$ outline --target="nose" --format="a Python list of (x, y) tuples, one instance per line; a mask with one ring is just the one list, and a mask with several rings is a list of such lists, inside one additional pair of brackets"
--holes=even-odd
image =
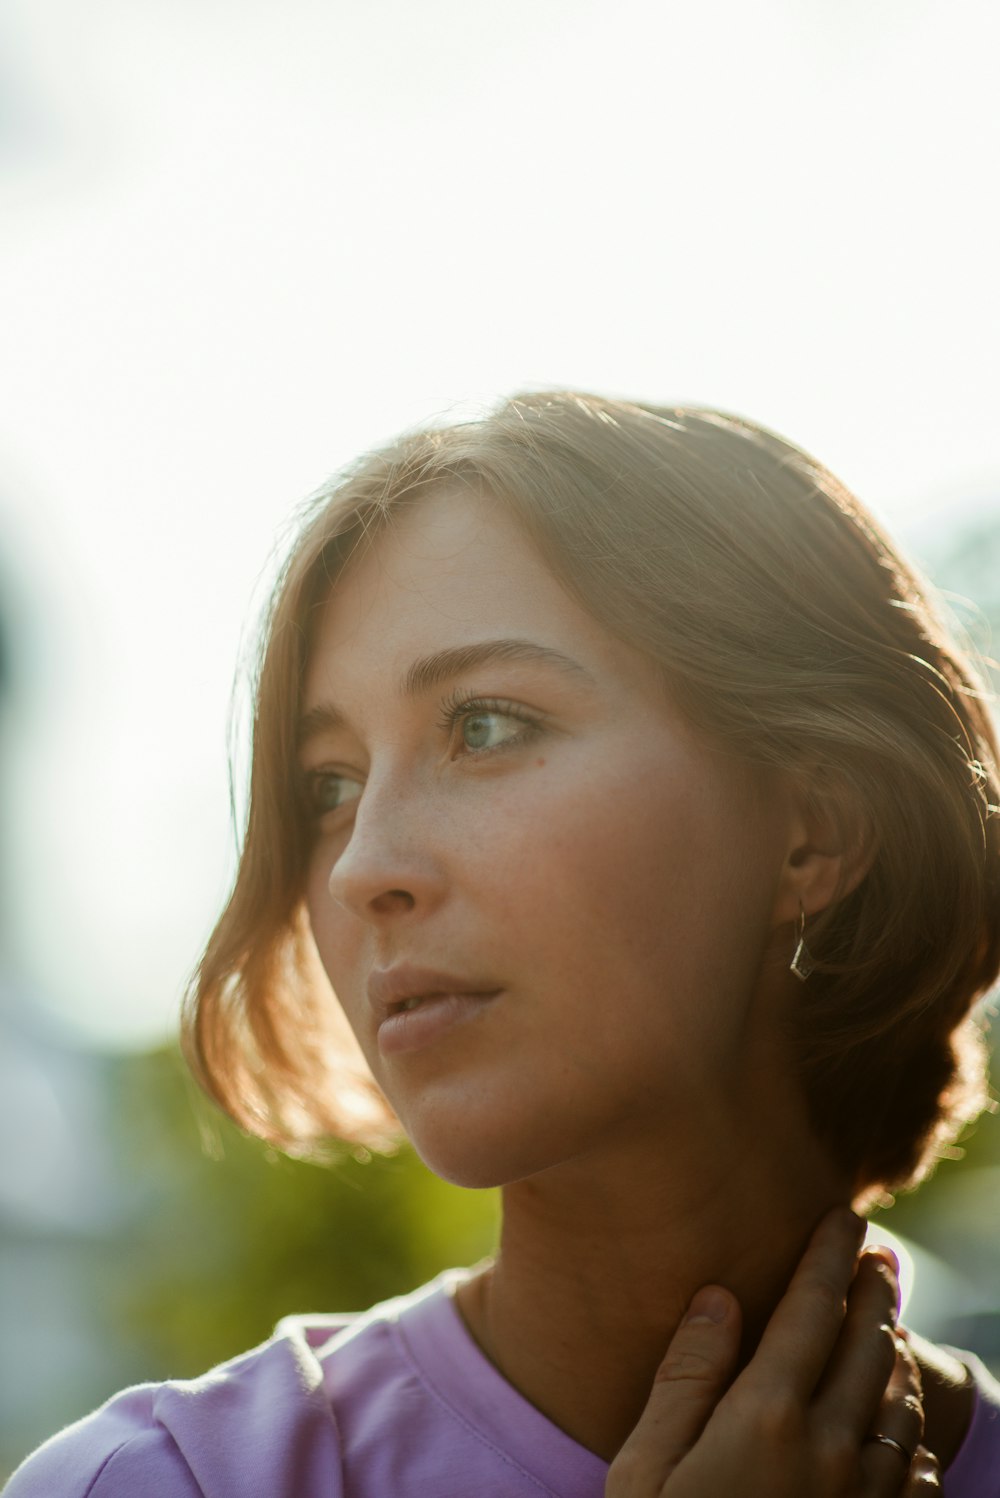
[(398, 785), (381, 785), (370, 776), (359, 800), (349, 839), (333, 862), (328, 877), (328, 891), (333, 900), (353, 914), (373, 924), (413, 913), (426, 913), (442, 900), (445, 886), (444, 872), (437, 854), (433, 814), (418, 796)]

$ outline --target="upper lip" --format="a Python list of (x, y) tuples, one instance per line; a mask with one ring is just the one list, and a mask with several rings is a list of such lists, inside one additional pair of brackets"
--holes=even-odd
[(369, 1001), (380, 1023), (409, 1000), (447, 994), (491, 995), (499, 992), (500, 984), (404, 963), (389, 968), (372, 970), (368, 980), (368, 993)]

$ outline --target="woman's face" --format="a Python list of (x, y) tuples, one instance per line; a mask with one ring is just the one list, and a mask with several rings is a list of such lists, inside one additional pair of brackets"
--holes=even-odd
[(774, 1023), (761, 974), (777, 927), (776, 892), (789, 834), (789, 813), (780, 790), (718, 752), (677, 713), (650, 661), (608, 634), (563, 590), (519, 528), (493, 505), (459, 492), (439, 492), (409, 509), (339, 580), (318, 627), (306, 680), (301, 761), (315, 813), (315, 842), (308, 875), (308, 909), (320, 957), (378, 1082), (425, 1161), (442, 1176), (471, 1186), (521, 1179), (554, 1164), (690, 1127), (730, 1104), (742, 1110), (772, 1084), (766, 1059)]

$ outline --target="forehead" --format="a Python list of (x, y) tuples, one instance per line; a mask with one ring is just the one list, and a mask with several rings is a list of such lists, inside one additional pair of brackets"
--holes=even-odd
[(411, 508), (398, 513), (362, 556), (349, 563), (338, 577), (323, 608), (312, 646), (304, 696), (306, 709), (328, 694), (360, 684), (383, 672), (401, 677), (415, 658), (462, 645), (498, 638), (524, 639), (572, 655), (590, 669), (603, 667), (628, 676), (651, 673), (650, 663), (608, 633), (560, 584), (522, 528), (497, 503), (465, 491), (444, 489), (422, 498)]

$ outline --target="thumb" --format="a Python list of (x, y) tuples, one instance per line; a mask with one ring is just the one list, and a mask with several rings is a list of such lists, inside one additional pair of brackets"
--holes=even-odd
[(641, 1418), (610, 1467), (604, 1498), (652, 1498), (698, 1439), (728, 1385), (738, 1358), (741, 1319), (739, 1304), (730, 1292), (715, 1285), (698, 1290), (672, 1339), (655, 1376), (652, 1391)]

